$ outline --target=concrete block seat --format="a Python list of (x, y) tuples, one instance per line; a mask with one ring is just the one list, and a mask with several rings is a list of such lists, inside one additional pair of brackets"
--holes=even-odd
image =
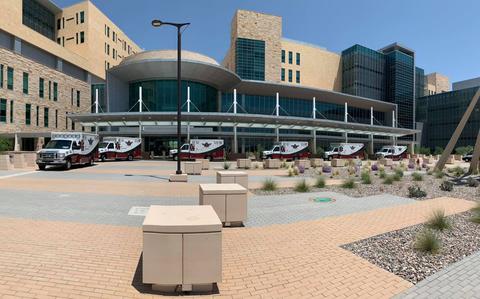
[(310, 160), (309, 160), (303, 159), (305, 160), (296, 160), (294, 163), (295, 166), (298, 167), (303, 167), (305, 169), (309, 169), (311, 165), (311, 164)]
[(334, 167), (341, 167), (345, 166), (346, 162), (345, 160), (341, 159), (332, 159), (331, 162), (331, 166)]
[(235, 184), (235, 183), (240, 185), (247, 189), (248, 189), (248, 175), (246, 172), (238, 171), (217, 171), (216, 176), (216, 183), (219, 184), (224, 184), (228, 183), (231, 184)]
[(13, 156), (13, 164), (15, 169), (18, 169), (27, 168), (28, 166), (25, 160), (24, 154), (20, 153), (14, 153)]
[(211, 162), (207, 159), (196, 159), (195, 162), (199, 162), (202, 163), (202, 170), (208, 170), (209, 168), (209, 162)]
[(321, 158), (312, 158), (310, 159), (311, 165), (311, 166), (316, 167), (322, 167), (323, 165), (324, 160)]
[(249, 159), (237, 159), (237, 168), (240, 168), (247, 169), (251, 168), (251, 160)]
[(188, 175), (201, 175), (202, 169), (202, 162), (184, 162), (184, 172)]
[(10, 156), (8, 155), (0, 155), (0, 170), (12, 170), (14, 168), (10, 161)]
[(152, 205), (149, 210), (143, 223), (143, 283), (152, 285), (153, 290), (168, 292), (174, 292), (178, 285), (182, 286), (182, 291), (212, 291), (214, 283), (222, 282), (222, 225), (217, 215), (211, 206), (160, 206)]
[(265, 162), (265, 168), (270, 169), (279, 169), (280, 167), (280, 160), (278, 159), (266, 159)]
[(230, 226), (233, 224), (240, 225), (247, 219), (247, 189), (238, 184), (199, 184), (199, 205), (211, 205), (219, 217), (221, 222), (226, 226)]
[(23, 153), (24, 158), (26, 166), (29, 167), (36, 167), (36, 152), (25, 152), (27, 153)]
[(381, 165), (388, 166), (392, 166), (393, 164), (393, 160), (389, 158), (382, 158), (379, 160), (379, 164)]

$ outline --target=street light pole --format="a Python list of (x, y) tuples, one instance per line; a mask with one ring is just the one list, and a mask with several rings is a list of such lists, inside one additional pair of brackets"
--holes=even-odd
[(177, 23), (163, 22), (159, 20), (152, 20), (152, 26), (157, 27), (164, 25), (169, 25), (177, 27), (177, 167), (176, 174), (182, 174), (181, 167), (181, 160), (180, 156), (181, 150), (181, 29), (183, 26), (187, 26), (191, 23)]

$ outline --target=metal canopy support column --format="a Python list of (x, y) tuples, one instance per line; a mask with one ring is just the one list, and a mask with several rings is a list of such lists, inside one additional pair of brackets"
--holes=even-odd
[[(189, 114), (190, 110), (190, 86), (187, 86), (187, 111)], [(190, 122), (188, 122), (187, 125), (187, 143), (190, 143)]]
[[(143, 107), (142, 90), (142, 86), (139, 86), (139, 101), (138, 99), (139, 105), (139, 112), (142, 113)], [(141, 140), (142, 136), (142, 125), (140, 120), (139, 122), (139, 137)], [(142, 143), (143, 145), (143, 142)]]
[[(317, 150), (316, 137), (316, 128), (313, 128), (312, 133), (312, 145), (311, 150), (312, 148), (312, 153), (315, 154), (317, 153), (316, 148)], [(312, 104), (312, 116), (314, 120), (316, 117), (316, 99), (317, 98), (313, 97)]]
[[(374, 133), (370, 134), (370, 139), (368, 149), (368, 154), (373, 155), (374, 153), (374, 145), (373, 138), (373, 134)], [(373, 107), (370, 107), (370, 125), (373, 126), (374, 122), (374, 118)]]
[[(276, 107), (275, 112), (276, 110), (276, 116), (279, 117), (279, 111), (280, 107), (279, 100), (279, 94), (277, 91), (276, 96)], [(278, 126), (275, 130), (276, 138), (276, 142), (277, 142), (281, 141), (279, 139), (279, 130)]]
[[(344, 111), (345, 109), (344, 118), (344, 122), (347, 123), (348, 123), (348, 106), (347, 102), (345, 102)], [(345, 138), (345, 142), (348, 143), (348, 134), (346, 131), (344, 134)]]
[[(444, 167), (448, 157), (453, 150), (461, 134), (469, 118), (477, 103), (480, 96), (480, 87), (475, 94), (460, 121), (445, 149), (442, 154), (435, 167), (438, 170), (442, 170)], [(478, 155), (479, 148), (474, 148), (474, 156), (476, 150)], [(473, 162), (473, 156), (472, 159)], [(477, 142), (476, 145), (477, 147)]]
[[(99, 88), (95, 89), (95, 113), (98, 114), (99, 112), (98, 94), (98, 89)], [(95, 125), (95, 133), (98, 134), (98, 125)]]
[[(238, 145), (237, 128), (237, 124), (235, 123), (233, 127), (234, 138), (233, 143), (233, 151), (234, 153), (238, 153)], [(233, 96), (233, 108), (234, 114), (237, 114), (237, 91), (238, 90), (234, 89)]]
[[(392, 110), (392, 127), (395, 128), (396, 126), (396, 120), (395, 116), (396, 118), (395, 110)], [(392, 137), (393, 141), (393, 144), (395, 147), (396, 143), (396, 137), (394, 136)]]

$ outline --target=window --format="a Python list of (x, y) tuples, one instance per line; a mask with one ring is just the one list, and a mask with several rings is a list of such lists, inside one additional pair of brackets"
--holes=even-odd
[(46, 107), (44, 109), (44, 127), (48, 128), (49, 124), (49, 109), (50, 108)]
[(14, 80), (14, 69), (12, 67), (8, 67), (7, 70), (7, 87), (9, 90), (13, 90)]
[(41, 107), (37, 106), (36, 107), (36, 126), (39, 126), (39, 108)]
[(73, 107), (74, 97), (74, 90), (72, 87), (71, 92), (71, 104)]
[(241, 78), (249, 80), (254, 80), (265, 81), (265, 41), (261, 40), (248, 39), (244, 38), (237, 38), (236, 43), (235, 61), (236, 67), (236, 72)]
[(300, 71), (297, 70), (296, 73), (296, 83), (300, 83)]
[(80, 14), (80, 23), (84, 23), (85, 19), (85, 15), (84, 11), (81, 11)]
[(80, 31), (80, 43), (84, 43), (85, 41), (85, 34), (83, 30), (81, 33)]
[(75, 129), (75, 124), (72, 120), (71, 125), (71, 130), (74, 131)]
[(107, 49), (106, 51), (107, 55), (110, 55), (110, 47), (108, 43), (107, 46), (106, 50)]
[(116, 49), (114, 48), (113, 47), (112, 52), (113, 59), (116, 59)]
[(281, 62), (284, 63), (285, 63), (285, 57), (286, 55), (285, 50), (282, 50), (281, 55)]
[(283, 67), (281, 70), (281, 81), (285, 81), (285, 70)]
[(67, 131), (68, 127), (68, 112), (66, 112), (65, 115), (65, 128)]
[(57, 42), (60, 46), (61, 44), (61, 39), (59, 36), (57, 39)]
[(112, 39), (115, 43), (116, 41), (116, 35), (115, 31), (112, 30)]
[(0, 122), (6, 123), (7, 107), (7, 100), (5, 99), (0, 99)]
[[(54, 41), (55, 39), (55, 15), (51, 12), (50, 8), (47, 8), (41, 1), (29, 0), (25, 0), (21, 1), (19, 0), (14, 3), (23, 2), (22, 9), (22, 23), (32, 29), (41, 34)], [(5, 4), (5, 1), (1, 1), (2, 4)]]
[(300, 65), (300, 53), (296, 53), (296, 65)]
[(79, 23), (79, 15), (77, 12), (75, 16), (76, 22), (77, 26)]
[(79, 107), (80, 107), (80, 91), (77, 90), (76, 95), (76, 106)]
[(106, 27), (106, 36), (109, 37), (110, 37), (110, 29), (107, 25)]
[(13, 123), (14, 121), (14, 101), (12, 100), (10, 100), (10, 123)]
[(53, 100), (56, 101), (58, 100), (58, 83), (54, 82), (53, 87)]
[(31, 104), (26, 104), (25, 109), (25, 124), (27, 125), (31, 125)]
[(24, 94), (28, 94), (29, 90), (29, 74), (25, 72), (23, 72), (23, 92)]
[(291, 82), (292, 82), (293, 73), (292, 70), (288, 70), (288, 81)]
[(51, 99), (51, 81), (49, 81), (48, 88), (48, 97), (50, 101)]
[(3, 88), (3, 71), (4, 67), (1, 63), (0, 65), (0, 88)]
[(55, 128), (58, 128), (58, 110), (55, 110)]
[(57, 30), (60, 30), (61, 28), (61, 19), (57, 19)]
[(44, 80), (43, 78), (39, 78), (39, 96), (40, 98), (44, 98)]
[(289, 54), (288, 60), (290, 65), (291, 64), (293, 63), (293, 55), (292, 51), (289, 51), (288, 55)]

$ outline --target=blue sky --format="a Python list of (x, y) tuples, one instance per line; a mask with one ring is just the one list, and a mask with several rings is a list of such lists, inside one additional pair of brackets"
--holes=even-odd
[[(148, 50), (155, 49), (176, 48), (175, 28), (171, 27), (155, 29), (150, 26), (151, 19), (157, 18), (167, 21), (192, 22), (183, 35), (183, 47), (212, 57), (221, 62), (230, 43), (230, 21), (236, 9), (247, 9), (277, 15), (283, 17), (283, 36), (289, 38), (316, 44), (338, 53), (356, 43), (375, 49), (397, 41), (416, 51), (417, 66), (423, 67), (427, 73), (436, 71), (449, 76), (452, 82), (480, 76), (480, 40), (479, 36), (480, 22), (478, 15), (480, 8), (480, 1), (472, 0), (399, 0), (395, 1), (375, 0), (351, 0), (345, 1), (307, 0), (109, 0), (92, 0), (96, 5), (141, 47)], [(68, 6), (80, 0), (53, 0), (60, 7)]]

